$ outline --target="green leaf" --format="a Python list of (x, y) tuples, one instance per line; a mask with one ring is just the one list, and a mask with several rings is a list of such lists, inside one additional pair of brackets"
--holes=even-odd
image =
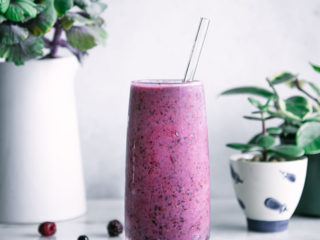
[(9, 6), (10, 2), (10, 0), (0, 0), (0, 13), (4, 14), (7, 10)]
[(258, 140), (263, 136), (260, 132), (259, 134), (257, 134), (252, 138), (249, 140), (248, 144), (250, 145), (254, 144), (252, 145), (257, 144)]
[(274, 97), (269, 97), (266, 103), (265, 104), (262, 109), (264, 110), (264, 111), (268, 109), (269, 106), (271, 101), (274, 100)]
[(310, 64), (315, 71), (320, 72), (320, 66), (318, 65), (316, 65), (312, 63), (310, 63)]
[(83, 9), (87, 8), (90, 4), (91, 3), (90, 0), (74, 0), (74, 4), (80, 8)]
[[(250, 116), (243, 116), (243, 118), (250, 120), (262, 121), (263, 119), (258, 117)], [(275, 118), (272, 116), (267, 116), (269, 117), (265, 117), (264, 120), (269, 120)]]
[(67, 12), (63, 18), (62, 17), (61, 23), (62, 27), (66, 30), (69, 30), (75, 22), (82, 24), (89, 25), (94, 25), (96, 21), (95, 19), (90, 19), (81, 15), (80, 13), (74, 12)]
[(57, 14), (53, 5), (53, 0), (45, 0), (42, 4), (44, 7), (43, 11), (34, 19), (32, 19), (28, 25), (28, 29), (30, 30), (33, 35), (38, 36), (43, 35), (51, 30), (57, 19)]
[(291, 73), (287, 72), (282, 72), (278, 74), (277, 74), (273, 77), (270, 79), (270, 83), (273, 85), (284, 83), (286, 83), (294, 81), (297, 79), (297, 76)]
[(103, 18), (102, 17), (98, 17), (96, 18), (95, 19), (95, 26), (99, 26), (102, 27), (102, 26), (105, 22)]
[(247, 86), (249, 87), (239, 87), (230, 89), (223, 92), (219, 95), (228, 95), (241, 94), (245, 94), (254, 95), (262, 97), (269, 98), (273, 96), (274, 96), (274, 94), (268, 90), (267, 90), (263, 88), (251, 86)]
[(267, 149), (273, 146), (274, 146), (275, 142), (275, 138), (269, 135), (263, 135), (258, 139), (257, 144), (258, 145), (262, 147)]
[[(267, 149), (269, 145), (272, 146), (275, 144), (275, 138), (271, 136), (267, 135), (263, 135), (262, 133), (258, 133), (260, 134), (256, 134), (248, 143), (250, 145), (258, 145), (263, 147), (267, 147)], [(280, 129), (282, 132), (282, 129), (278, 128), (276, 129)], [(269, 130), (271, 129), (270, 127)], [(272, 132), (271, 130), (270, 132)]]
[(2, 15), (0, 13), (0, 24), (4, 22), (5, 20), (6, 22), (6, 18)]
[(5, 17), (10, 20), (14, 22), (20, 22), (28, 18), (33, 18), (37, 15), (37, 11), (36, 4), (31, 0), (11, 0), (10, 4), (5, 14)]
[(307, 83), (313, 90), (317, 95), (319, 98), (320, 96), (320, 88), (318, 86), (311, 82), (307, 82)]
[(37, 12), (40, 13), (46, 9), (48, 5), (48, 3), (52, 3), (52, 5), (54, 0), (38, 0), (38, 2), (36, 6)]
[(299, 119), (303, 120), (306, 117), (311, 113), (312, 113), (312, 106), (311, 102), (307, 99), (301, 96), (294, 96), (285, 100), (285, 111), (291, 113), (296, 116), (300, 118)]
[(250, 112), (253, 114), (260, 114), (264, 112), (265, 111), (258, 110), (256, 111)]
[(97, 45), (96, 42), (94, 34), (90, 28), (86, 26), (80, 26), (82, 27), (76, 26), (72, 26), (66, 33), (68, 41), (72, 47), (79, 49), (79, 50), (84, 51), (92, 48), (96, 46)]
[(105, 30), (101, 27), (97, 26), (88, 26), (91, 30), (94, 36), (95, 40), (96, 43), (100, 45), (105, 45), (106, 37), (107, 39), (107, 34)]
[(61, 25), (63, 29), (67, 31), (68, 30), (71, 28), (75, 21), (74, 19), (67, 16), (68, 12), (61, 20)]
[(283, 131), (282, 128), (274, 127), (272, 128), (267, 128), (266, 130), (268, 134), (273, 135), (280, 135), (282, 132)]
[(309, 116), (312, 112), (312, 105), (310, 101), (309, 101), (305, 98), (301, 96), (293, 96), (284, 101), (285, 100), (279, 99), (277, 100), (277, 104), (279, 108), (279, 110), (275, 112), (268, 108), (268, 112), (270, 115), (285, 119), (289, 121), (302, 121)]
[(6, 13), (5, 12), (5, 17), (10, 20), (14, 22), (21, 22), (25, 17), (24, 12), (19, 6), (12, 4), (10, 4), (8, 9)]
[(285, 109), (285, 105), (284, 101), (279, 101), (278, 99), (279, 106), (280, 106), (280, 110), (267, 109), (267, 112), (274, 118), (278, 118), (283, 119), (290, 122), (298, 122), (302, 120), (298, 118), (298, 117), (290, 113), (286, 112), (285, 112), (282, 110), (281, 109)]
[(0, 27), (0, 42), (1, 44), (10, 45), (18, 43), (26, 39), (29, 35), (29, 34), (28, 30), (20, 26), (11, 24), (1, 24)]
[(318, 112), (316, 112), (311, 114), (303, 120), (307, 121), (316, 121), (320, 122), (320, 113)]
[(17, 65), (21, 65), (27, 60), (35, 58), (39, 56), (42, 56), (43, 42), (42, 38), (40, 37), (35, 37), (31, 35), (25, 40), (16, 44), (10, 45), (0, 45), (0, 57), (4, 58), (8, 61), (14, 62)]
[(287, 124), (283, 124), (279, 126), (281, 127), (283, 131), (283, 135), (296, 135), (297, 131), (298, 131), (300, 126), (294, 125), (295, 124), (291, 124), (285, 123)]
[(57, 12), (59, 16), (63, 16), (67, 11), (73, 7), (73, 0), (54, 0), (54, 5)]
[(245, 144), (234, 143), (230, 143), (226, 145), (227, 147), (239, 150), (245, 151), (249, 151), (255, 149), (261, 149), (255, 145)]
[(245, 119), (251, 120), (262, 121), (262, 118), (258, 117), (248, 116), (243, 116), (244, 120)]
[(298, 146), (303, 148), (306, 154), (313, 154), (320, 153), (320, 123), (318, 122), (307, 122), (302, 125), (299, 129), (296, 136), (296, 141)]
[(83, 51), (90, 49), (99, 44), (103, 44), (105, 40), (106, 36), (106, 32), (101, 28), (96, 26), (73, 26), (68, 30), (66, 31), (67, 39), (71, 46), (80, 50)]
[(301, 157), (305, 154), (304, 150), (300, 147), (293, 145), (279, 145), (272, 147), (269, 151), (272, 153), (274, 153), (286, 158), (297, 158)]
[(248, 100), (252, 105), (261, 110), (262, 110), (263, 106), (264, 105), (257, 100), (250, 97), (249, 96)]
[(104, 29), (99, 27), (103, 26), (104, 20), (100, 17), (92, 19), (87, 15), (80, 12), (69, 12), (65, 14), (66, 15), (62, 18), (61, 23), (62, 26), (65, 30), (69, 30), (72, 26), (73, 24), (77, 24), (86, 25), (91, 28), (93, 32), (96, 32), (97, 37), (96, 37), (99, 42), (99, 36), (102, 36), (103, 42), (99, 43), (99, 44), (103, 44), (106, 38), (106, 33)]
[(104, 3), (100, 2), (93, 2), (87, 7), (86, 8), (86, 12), (91, 16), (89, 17), (95, 18), (99, 17), (104, 11), (107, 7), (108, 6)]
[(37, 10), (36, 5), (33, 1), (29, 0), (15, 0), (16, 4), (24, 11), (25, 16), (32, 18), (36, 17), (37, 13)]
[(285, 81), (285, 85), (286, 85), (291, 88), (293, 88), (297, 87), (298, 84), (301, 88), (305, 85), (306, 81), (304, 80), (300, 80), (296, 79), (296, 81), (286, 82)]

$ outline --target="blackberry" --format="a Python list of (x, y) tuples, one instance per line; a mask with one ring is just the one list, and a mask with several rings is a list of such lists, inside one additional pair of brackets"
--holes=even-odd
[(80, 235), (77, 240), (89, 240), (88, 236), (84, 235)]
[(107, 228), (108, 232), (110, 237), (115, 237), (119, 235), (123, 232), (123, 226), (120, 221), (116, 220), (113, 220), (109, 222)]

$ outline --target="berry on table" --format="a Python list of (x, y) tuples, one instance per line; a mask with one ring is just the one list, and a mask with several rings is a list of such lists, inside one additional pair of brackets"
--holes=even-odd
[(80, 235), (77, 240), (89, 240), (89, 238), (85, 235)]
[(38, 229), (39, 233), (43, 236), (51, 236), (55, 234), (56, 232), (56, 226), (54, 222), (44, 222), (40, 224)]
[(123, 232), (123, 226), (120, 221), (116, 220), (113, 220), (109, 222), (107, 228), (108, 232), (110, 237), (115, 237), (119, 235)]

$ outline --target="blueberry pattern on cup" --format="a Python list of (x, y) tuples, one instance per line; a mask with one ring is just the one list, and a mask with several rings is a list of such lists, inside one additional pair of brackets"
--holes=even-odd
[(283, 176), (284, 178), (293, 183), (294, 182), (296, 181), (296, 177), (295, 174), (283, 171), (280, 171), (280, 172)]
[(237, 200), (241, 208), (244, 209), (246, 208), (245, 205), (241, 199), (237, 198)]
[(242, 180), (237, 172), (235, 172), (232, 166), (233, 165), (230, 165), (230, 169), (232, 178), (233, 179), (235, 184), (242, 183), (243, 183), (243, 180)]
[(264, 201), (264, 205), (268, 208), (272, 210), (275, 210), (279, 211), (280, 214), (286, 211), (287, 211), (287, 209), (286, 204), (283, 204), (279, 201), (273, 198), (268, 198)]

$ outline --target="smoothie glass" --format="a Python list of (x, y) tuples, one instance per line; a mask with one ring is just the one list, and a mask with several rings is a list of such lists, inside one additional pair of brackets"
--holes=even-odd
[(129, 106), (129, 120), (127, 136), (125, 205), (125, 234), (127, 240), (204, 240), (209, 239), (210, 227), (210, 181), (208, 143), (205, 103), (203, 86), (199, 81), (185, 82), (178, 80), (144, 80), (146, 81), (132, 81)]

